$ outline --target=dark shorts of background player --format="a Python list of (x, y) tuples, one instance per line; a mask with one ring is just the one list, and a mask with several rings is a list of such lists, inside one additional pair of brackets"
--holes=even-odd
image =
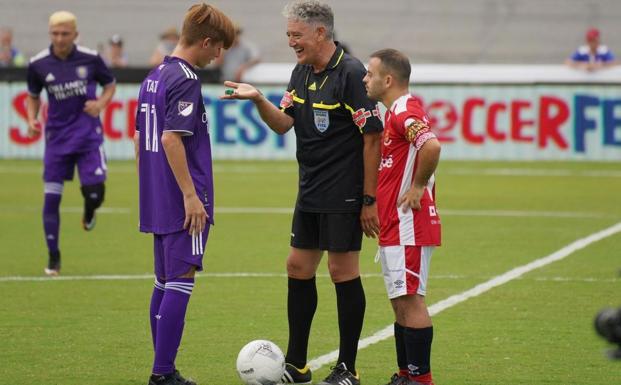
[(294, 212), (292, 224), (291, 239), (290, 246), (301, 249), (317, 249), (338, 252), (361, 251), (362, 231), (359, 213), (318, 213), (301, 211), (297, 207)]

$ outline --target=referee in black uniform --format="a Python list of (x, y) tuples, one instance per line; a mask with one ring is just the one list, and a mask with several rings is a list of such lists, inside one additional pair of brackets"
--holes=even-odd
[(338, 43), (333, 40), (333, 13), (328, 5), (315, 1), (289, 3), (285, 8), (289, 46), (295, 51), (297, 62), (279, 109), (251, 85), (227, 81), (224, 85), (235, 90), (223, 99), (249, 99), (254, 102), (263, 120), (277, 133), (284, 134), (294, 126), (297, 140), (297, 158), (299, 165), (299, 190), (292, 224), (291, 249), (287, 260), (289, 341), (286, 358), (285, 383), (311, 383), (311, 372), (307, 364), (307, 348), (311, 324), (317, 305), (315, 275), (324, 250), (328, 250), (328, 268), (336, 289), (340, 342), (338, 363), (320, 385), (348, 383), (352, 385), (360, 385), (360, 380), (355, 365), (357, 346), (362, 327), (365, 308), (365, 297), (359, 270), (359, 256), (363, 231), (367, 236), (374, 237), (379, 234), (379, 223), (375, 201), (382, 126), (377, 105), (369, 100), (362, 80), (367, 72), (360, 61), (348, 55)]

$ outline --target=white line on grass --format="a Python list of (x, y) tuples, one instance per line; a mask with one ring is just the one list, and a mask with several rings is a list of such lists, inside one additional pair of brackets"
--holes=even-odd
[[(22, 282), (45, 281), (49, 282), (56, 281), (89, 281), (112, 280), (153, 280), (155, 276), (151, 273), (144, 274), (122, 275), (85, 275), (65, 276), (63, 275), (54, 277), (40, 276), (10, 276), (0, 277), (0, 282)], [(223, 273), (197, 273), (195, 278), (287, 278), (287, 273), (264, 273), (242, 272), (225, 272)], [(379, 273), (361, 274), (362, 278), (382, 277)], [(320, 278), (328, 278), (329, 274), (316, 274)]]
[[(457, 175), (500, 176), (524, 176), (547, 177), (566, 177), (570, 176), (579, 177), (593, 177), (597, 178), (604, 177), (618, 178), (621, 177), (621, 171), (615, 170), (596, 170), (550, 169), (524, 168), (448, 168), (445, 170), (440, 170), (438, 174)], [(263, 174), (267, 173), (272, 174), (277, 173), (290, 174), (296, 174), (298, 170), (297, 166), (291, 162), (291, 166), (267, 165), (263, 166), (259, 165), (220, 165), (216, 164), (213, 168), (214, 173), (231, 174)], [(0, 174), (41, 174), (43, 171), (41, 166), (19, 166), (17, 165), (12, 167), (0, 166)], [(136, 170), (134, 166), (115, 165), (108, 165), (110, 174), (135, 174)]]
[(452, 175), (467, 175), (490, 176), (519, 176), (564, 177), (570, 176), (583, 177), (621, 177), (621, 171), (615, 170), (583, 170), (561, 169), (547, 169), (525, 168), (457, 168), (455, 169), (448, 169), (440, 172)]
[[(440, 209), (440, 215), (457, 216), (509, 217), (564, 218), (613, 218), (613, 216), (605, 213), (589, 212), (555, 211), (517, 210), (469, 210), (447, 209)], [(216, 207), (215, 215), (226, 214), (246, 214), (250, 215), (265, 214), (284, 214), (288, 215), (293, 213), (293, 208), (285, 207), (225, 207)], [(108, 207), (104, 206), (97, 210), (99, 214), (128, 214), (132, 213), (132, 209), (125, 207)], [(41, 211), (41, 207), (29, 206), (0, 206), (4, 212), (37, 212)], [(60, 209), (61, 213), (83, 213), (83, 207), (67, 206)]]
[[(621, 231), (621, 222), (612, 226), (583, 238), (579, 239), (549, 255), (522, 266), (517, 267), (461, 293), (454, 295), (429, 306), (429, 312), (432, 316), (467, 300), (478, 296), (494, 288), (516, 279), (527, 273), (563, 259), (575, 252), (605, 238), (613, 235)], [(380, 342), (393, 336), (394, 328), (393, 324), (390, 325), (370, 336), (359, 341), (358, 350), (363, 349), (373, 344)], [(334, 361), (338, 358), (338, 350), (333, 351), (310, 360), (308, 364), (312, 370), (316, 370), (325, 365)]]
[[(0, 276), (0, 282), (32, 282), (45, 281), (49, 282), (56, 281), (94, 281), (117, 280), (153, 280), (153, 273), (144, 273), (146, 274), (110, 275), (64, 275), (55, 277), (39, 276)], [(235, 272), (224, 272), (220, 273), (197, 273), (196, 278), (287, 278), (287, 273)], [(586, 282), (597, 283), (608, 282), (613, 283), (621, 281), (621, 278), (603, 278), (585, 277), (581, 278), (567, 277), (538, 277), (530, 279), (536, 281), (567, 282)], [(432, 275), (433, 280), (472, 280), (489, 279), (489, 277), (447, 274), (443, 275)], [(364, 273), (360, 275), (364, 278), (380, 278), (384, 276), (380, 273)], [(319, 273), (315, 276), (319, 278), (329, 278), (329, 274), (325, 273)], [(526, 278), (520, 277), (516, 280), (523, 280)]]
[[(213, 165), (213, 173), (234, 174), (272, 174), (276, 173), (283, 174), (297, 174), (298, 170), (297, 165), (291, 162), (291, 166), (277, 166), (279, 165), (269, 166), (237, 165), (226, 166), (224, 165)], [(16, 166), (12, 167), (0, 166), (0, 174), (43, 174), (43, 168), (39, 166)], [(129, 166), (108, 164), (108, 174), (136, 174), (136, 167), (133, 165)]]

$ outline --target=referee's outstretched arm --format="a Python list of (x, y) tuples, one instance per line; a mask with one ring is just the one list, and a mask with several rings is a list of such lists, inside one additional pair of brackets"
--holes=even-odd
[(234, 89), (232, 92), (228, 92), (219, 99), (233, 99), (252, 100), (259, 112), (261, 119), (275, 132), (279, 134), (285, 134), (293, 126), (294, 120), (293, 118), (280, 110), (265, 97), (260, 91), (250, 84), (225, 81), (224, 86)]

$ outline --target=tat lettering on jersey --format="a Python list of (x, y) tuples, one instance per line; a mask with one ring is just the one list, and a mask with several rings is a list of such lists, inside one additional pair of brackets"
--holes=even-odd
[(153, 93), (157, 93), (157, 88), (159, 81), (157, 80), (146, 79), (147, 84), (146, 85), (146, 92)]

